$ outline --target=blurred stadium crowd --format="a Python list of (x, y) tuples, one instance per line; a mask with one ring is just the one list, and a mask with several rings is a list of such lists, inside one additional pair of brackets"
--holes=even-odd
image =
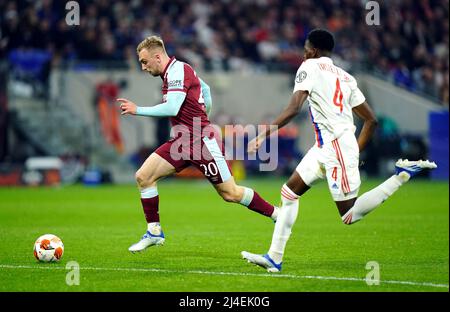
[(411, 91), (430, 96), (449, 106), (449, 39), (448, 0), (400, 0), (380, 1), (380, 26), (366, 24), (365, 0), (244, 0), (240, 1), (224, 0), (135, 0), (131, 1), (79, 0), (80, 10), (80, 26), (67, 26), (65, 19), (65, 1), (47, 0), (0, 1), (0, 57), (14, 63), (30, 61), (30, 55), (35, 59), (27, 64), (39, 71), (47, 64), (54, 65), (66, 61), (83, 61), (85, 65), (93, 61), (111, 61), (128, 66), (138, 66), (135, 55), (136, 44), (149, 34), (160, 34), (165, 41), (169, 53), (189, 62), (197, 68), (213, 71), (219, 70), (253, 72), (284, 71), (292, 73), (300, 66), (302, 49), (307, 33), (315, 27), (327, 28), (335, 34), (337, 41), (335, 52), (336, 63), (349, 70), (367, 70)]

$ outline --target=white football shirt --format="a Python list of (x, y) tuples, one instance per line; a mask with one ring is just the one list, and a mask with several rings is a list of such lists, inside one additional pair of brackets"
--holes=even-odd
[(298, 69), (295, 80), (294, 93), (299, 90), (308, 91), (309, 111), (316, 137), (316, 142), (319, 147), (338, 138), (347, 130), (355, 132), (356, 128), (353, 121), (352, 108), (364, 103), (365, 97), (357, 86), (355, 78), (339, 67), (334, 65), (332, 60), (326, 57), (305, 60)]

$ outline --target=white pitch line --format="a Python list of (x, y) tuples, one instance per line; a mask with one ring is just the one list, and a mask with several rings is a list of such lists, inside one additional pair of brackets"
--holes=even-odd
[[(305, 279), (331, 280), (346, 281), (351, 281), (366, 282), (366, 280), (362, 278), (343, 277), (323, 276), (306, 276), (287, 274), (266, 274), (248, 273), (226, 272), (205, 271), (189, 270), (185, 271), (179, 270), (157, 269), (147, 268), (109, 268), (87, 267), (80, 267), (80, 270), (105, 271), (115, 271), (138, 272), (172, 273), (179, 274), (191, 274), (214, 275), (243, 276), (263, 277), (280, 278)], [(449, 284), (441, 284), (426, 282), (403, 281), (385, 280), (381, 280), (380, 283), (405, 285), (420, 286), (426, 286), (440, 288), (449, 288)], [(8, 265), (0, 265), (0, 269), (38, 269), (45, 270), (70, 270), (63, 267), (40, 266)]]

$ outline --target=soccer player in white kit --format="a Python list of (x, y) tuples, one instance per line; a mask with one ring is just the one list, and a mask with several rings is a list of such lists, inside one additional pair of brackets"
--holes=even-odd
[[(307, 153), (301, 161), (287, 183), (282, 186), (281, 193), (282, 206), (278, 214), (269, 251), (263, 255), (242, 251), (243, 258), (266, 269), (270, 272), (280, 272), (286, 244), (289, 238), (298, 213), (299, 198), (318, 180), (326, 179), (332, 196), (336, 204), (344, 224), (350, 225), (360, 220), (382, 203), (413, 176), (424, 169), (436, 168), (436, 164), (427, 160), (412, 161), (400, 159), (396, 164), (396, 173), (380, 185), (358, 197), (359, 188), (361, 184), (359, 170), (359, 155), (370, 139), (377, 125), (377, 119), (357, 85), (355, 78), (342, 69), (334, 65), (330, 56), (334, 46), (334, 37), (330, 32), (317, 28), (309, 33), (305, 45), (304, 60), (296, 74), (294, 90), (289, 104), (272, 124), (278, 130), (297, 115), (306, 99), (309, 101), (309, 112), (315, 133), (316, 143)], [(248, 152), (256, 152), (266, 137), (274, 131), (273, 127), (249, 143)], [(358, 138), (354, 137), (356, 128), (353, 121), (353, 112), (365, 121)]]

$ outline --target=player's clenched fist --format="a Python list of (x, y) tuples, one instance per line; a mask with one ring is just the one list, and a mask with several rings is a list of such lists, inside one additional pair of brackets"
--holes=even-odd
[(121, 113), (122, 115), (129, 114), (135, 115), (137, 110), (137, 105), (132, 102), (126, 99), (122, 98), (118, 98), (117, 101), (120, 102)]

